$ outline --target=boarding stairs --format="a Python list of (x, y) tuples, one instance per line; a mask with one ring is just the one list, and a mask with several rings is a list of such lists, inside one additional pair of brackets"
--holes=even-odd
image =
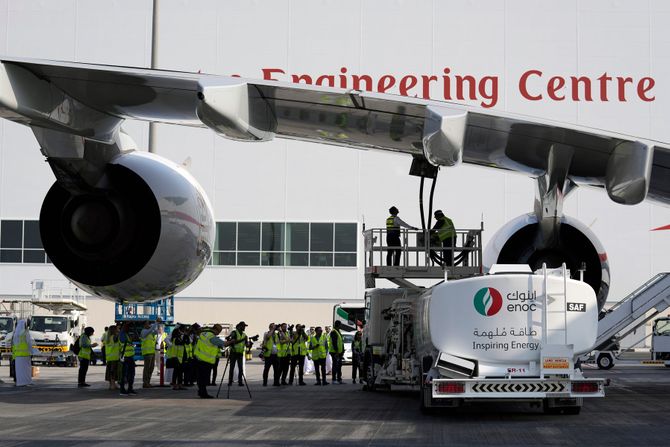
[[(386, 243), (387, 229), (376, 228), (363, 231), (366, 263), (365, 268), (365, 288), (374, 288), (376, 279), (386, 279), (401, 287), (413, 289), (419, 289), (411, 280), (424, 279), (457, 279), (475, 276), (482, 274), (482, 229), (456, 229), (456, 242), (453, 248), (438, 246), (431, 240), (432, 230), (416, 230), (400, 229), (401, 246), (395, 247), (389, 247)], [(387, 255), (390, 249), (401, 249), (400, 266), (387, 265)], [(442, 257), (443, 253), (451, 259), (451, 266), (442, 266), (436, 258), (435, 254)]]
[(641, 326), (645, 324), (670, 306), (670, 272), (664, 272), (656, 275), (643, 284), (610, 309), (604, 317), (598, 322), (598, 335), (595, 346), (599, 346), (612, 338), (610, 345), (600, 350), (605, 351), (609, 349), (619, 341)]

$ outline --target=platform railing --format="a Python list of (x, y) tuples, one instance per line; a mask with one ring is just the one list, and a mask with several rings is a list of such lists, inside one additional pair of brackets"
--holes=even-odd
[(434, 230), (418, 230), (400, 229), (400, 246), (389, 246), (386, 241), (388, 229), (376, 228), (363, 231), (366, 260), (366, 267), (387, 266), (387, 255), (391, 249), (401, 249), (400, 267), (414, 268), (438, 266), (443, 266), (442, 260), (438, 257), (445, 257), (451, 261), (451, 266), (481, 267), (482, 263), (482, 229), (457, 229), (454, 247), (442, 246)]

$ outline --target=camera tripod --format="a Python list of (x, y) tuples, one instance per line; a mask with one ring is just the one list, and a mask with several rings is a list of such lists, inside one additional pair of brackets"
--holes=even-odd
[[(226, 373), (230, 364), (230, 359), (231, 353), (229, 348), (225, 348), (227, 349), (223, 351), (225, 353), (227, 350), (228, 354), (226, 364), (222, 375), (216, 396), (218, 398), (220, 393), (223, 382), (226, 376)], [(244, 369), (242, 369), (242, 377), (248, 393), (251, 400), (252, 396), (247, 382), (246, 375), (244, 373)], [(231, 386), (229, 385), (227, 388), (227, 399), (231, 398), (230, 397), (230, 390)], [(243, 358), (243, 364), (244, 362), (244, 356)], [(230, 368), (234, 368), (234, 364), (233, 366)]]

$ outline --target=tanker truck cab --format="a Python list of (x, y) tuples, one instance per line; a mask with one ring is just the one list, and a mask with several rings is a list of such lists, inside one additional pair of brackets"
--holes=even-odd
[(491, 400), (527, 401), (544, 406), (545, 412), (578, 414), (584, 397), (604, 397), (604, 379), (585, 378), (574, 364), (579, 355), (592, 350), (596, 340), (598, 307), (594, 291), (587, 283), (570, 279), (567, 270), (531, 272), (528, 266), (495, 265), (487, 275), (442, 282), (428, 289), (375, 289), (366, 295), (367, 324), (364, 335), (365, 349), (364, 364), (368, 389), (384, 386), (392, 388), (402, 386), (421, 389), (421, 409), (426, 410), (436, 407), (457, 407), (464, 403)]

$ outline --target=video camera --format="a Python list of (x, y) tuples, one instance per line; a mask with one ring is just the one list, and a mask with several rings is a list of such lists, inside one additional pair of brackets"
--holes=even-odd
[(257, 335), (251, 336), (253, 337), (248, 337), (248, 340), (253, 341), (253, 342), (258, 341), (259, 337), (258, 333)]

